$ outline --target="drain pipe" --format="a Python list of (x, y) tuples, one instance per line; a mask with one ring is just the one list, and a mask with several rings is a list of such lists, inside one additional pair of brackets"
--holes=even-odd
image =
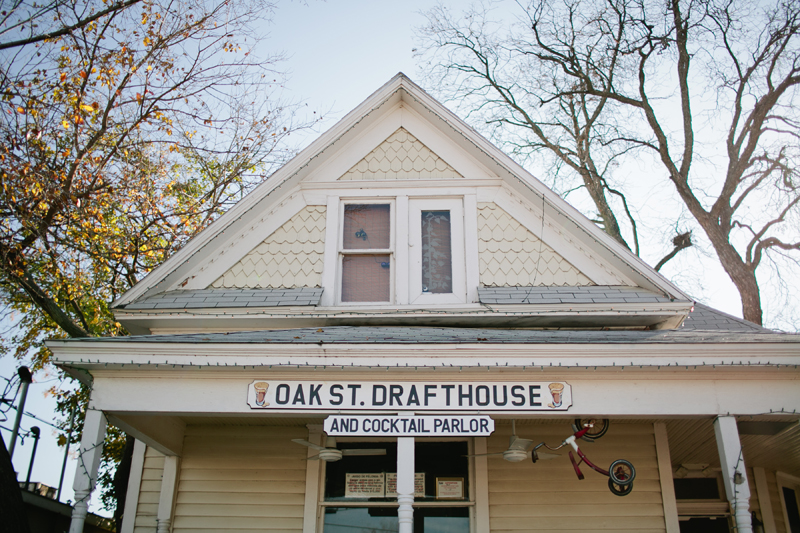
[(26, 480), (25, 490), (29, 492), (29, 486), (36, 453), (39, 439), (40, 437), (40, 428), (36, 426), (33, 426), (30, 431), (33, 437), (34, 441), (28, 470)]
[(21, 381), (21, 389), (22, 391), (20, 401), (17, 408), (17, 412), (13, 428), (9, 449), (9, 454), (10, 458), (13, 458), (14, 451), (26, 400), (28, 389), (28, 387), (32, 381), (32, 375), (29, 369), (25, 366), (21, 366), (17, 371)]

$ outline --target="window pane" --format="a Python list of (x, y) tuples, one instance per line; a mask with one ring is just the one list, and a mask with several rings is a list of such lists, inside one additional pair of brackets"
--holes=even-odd
[(390, 249), (390, 204), (349, 204), (344, 207), (343, 249)]
[(421, 211), (422, 249), (422, 292), (439, 293), (453, 293), (452, 280), (451, 231), (450, 216), (450, 211)]
[(415, 447), (415, 473), (425, 473), (425, 498), (416, 498), (417, 501), (435, 501), (437, 478), (463, 478), (464, 501), (469, 499), (468, 488), (468, 444), (462, 441), (454, 442), (433, 442), (417, 441)]
[(383, 501), (396, 501), (396, 498), (371, 497), (367, 498), (346, 498), (346, 484), (347, 474), (370, 474), (390, 472), (396, 472), (397, 464), (397, 447), (396, 442), (375, 442), (371, 443), (353, 442), (337, 444), (340, 449), (361, 449), (365, 448), (386, 450), (386, 455), (371, 455), (345, 456), (339, 461), (326, 463), (326, 478), (324, 496), (326, 501), (356, 501), (360, 500)]
[(371, 532), (390, 533), (399, 531), (397, 509), (381, 507), (371, 508), (335, 508), (329, 507), (325, 509), (324, 528), (324, 533), (337, 533), (352, 532), (367, 533)]
[(710, 499), (719, 500), (720, 498), (718, 483), (716, 478), (679, 478), (673, 480), (677, 500), (678, 499)]
[(390, 280), (391, 270), (390, 255), (345, 255), (342, 262), (342, 302), (390, 302)]
[[(416, 531), (422, 531), (425, 533), (463, 533), (469, 531), (469, 510), (465, 507), (453, 508), (441, 507), (427, 507), (425, 508), (416, 508), (414, 513), (415, 527)], [(422, 522), (423, 528), (418, 528), (418, 522)]]
[(789, 520), (790, 533), (800, 533), (800, 510), (798, 507), (798, 502), (796, 494), (794, 490), (787, 487), (783, 487), (783, 493), (786, 510)]

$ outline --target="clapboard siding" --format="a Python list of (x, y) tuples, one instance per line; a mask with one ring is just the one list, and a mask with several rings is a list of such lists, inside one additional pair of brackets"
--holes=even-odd
[(134, 524), (134, 533), (155, 533), (157, 525), (156, 521), (164, 466), (164, 455), (148, 446), (145, 452), (139, 496)]
[(173, 524), (173, 532), (254, 531), (302, 531), (305, 487), (306, 459), (306, 448), (290, 442), (294, 438), (307, 438), (306, 428), (233, 426), (229, 427), (200, 426), (187, 426)]
[[(612, 424), (608, 434), (595, 442), (580, 441), (579, 445), (590, 460), (602, 468), (607, 468), (615, 459), (627, 459), (636, 466), (636, 475), (633, 492), (625, 497), (614, 496), (608, 489), (608, 479), (585, 465), (579, 465), (586, 478), (579, 481), (567, 456), (568, 448), (557, 451), (562, 457), (533, 463), (528, 462), (510, 463), (498, 458), (490, 458), (488, 471), (490, 525), (492, 533), (507, 533), (539, 531), (577, 532), (610, 531), (665, 532), (665, 526), (653, 427), (648, 424)], [(551, 425), (517, 426), (517, 436), (556, 446), (572, 432), (569, 423), (555, 423)], [(507, 448), (511, 427), (501, 425), (488, 442), (488, 452), (501, 452)]]

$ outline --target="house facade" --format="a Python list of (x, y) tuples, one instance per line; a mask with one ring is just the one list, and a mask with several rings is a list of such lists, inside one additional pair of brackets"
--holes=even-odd
[(114, 313), (132, 337), (49, 341), (57, 364), (92, 387), (75, 484), (77, 502), (71, 532), (81, 531), (107, 422), (137, 437), (123, 523), (123, 533), (226, 531), (338, 532), (349, 531), (451, 532), (614, 531), (662, 532), (723, 531), (792, 533), (799, 530), (800, 458), (800, 337), (767, 330), (699, 304), (625, 249), (400, 73), (114, 304)]

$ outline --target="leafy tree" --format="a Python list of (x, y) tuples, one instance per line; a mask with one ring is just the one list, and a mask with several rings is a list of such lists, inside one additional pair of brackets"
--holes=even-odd
[[(5, 353), (32, 358), (34, 370), (48, 364), (49, 352), (41, 345), (44, 338), (127, 334), (109, 310), (109, 304), (264, 179), (289, 153), (282, 148), (288, 135), (307, 125), (294, 121), (295, 106), (282, 104), (272, 96), (279, 84), (275, 66), (281, 56), (259, 57), (255, 49), (273, 6), (259, 1), (148, 0), (123, 2), (55, 0), (45, 5), (16, 2), (3, 9), (7, 27), (26, 32), (26, 41), (11, 48), (0, 63), (0, 303), (17, 317), (15, 335), (0, 346)], [(124, 437), (114, 429), (105, 452), (106, 506), (114, 507), (108, 483), (124, 447)], [(87, 390), (58, 392), (64, 414), (75, 401), (85, 405)], [(0, 36), (13, 44), (22, 39), (5, 29)], [(37, 39), (36, 21), (46, 26)]]
[(92, 3), (78, 2), (67, 0), (53, 0), (49, 2), (27, 2), (23, 0), (3, 0), (0, 5), (0, 50), (20, 47), (65, 36), (106, 16), (125, 9), (143, 0), (125, 0), (107, 3), (102, 6), (96, 6)]
[[(706, 238), (740, 295), (744, 318), (761, 325), (763, 314), (757, 269), (766, 263), (783, 261), (796, 267), (800, 242), (796, 229), (800, 194), (794, 161), (798, 154), (799, 119), (796, 102), (800, 80), (800, 3), (780, 1), (756, 3), (733, 0), (669, 0), (665, 3), (646, 0), (534, 0), (520, 8), (515, 25), (493, 20), (497, 12), (476, 7), (457, 17), (441, 6), (428, 13), (428, 23), (420, 32), (426, 46), (421, 51), (431, 86), (468, 109), (470, 118), (482, 124), (521, 157), (549, 155), (557, 188), (565, 192), (585, 187), (599, 216), (598, 223), (613, 237), (639, 254), (637, 210), (629, 204), (630, 189), (614, 182), (626, 162), (647, 160), (668, 181), (680, 202), (680, 213), (673, 216), (677, 226), (685, 213)], [(679, 250), (691, 245), (691, 230), (682, 232), (673, 240), (674, 250), (658, 263), (659, 268)], [(661, 192), (656, 200), (663, 203), (669, 195)]]

